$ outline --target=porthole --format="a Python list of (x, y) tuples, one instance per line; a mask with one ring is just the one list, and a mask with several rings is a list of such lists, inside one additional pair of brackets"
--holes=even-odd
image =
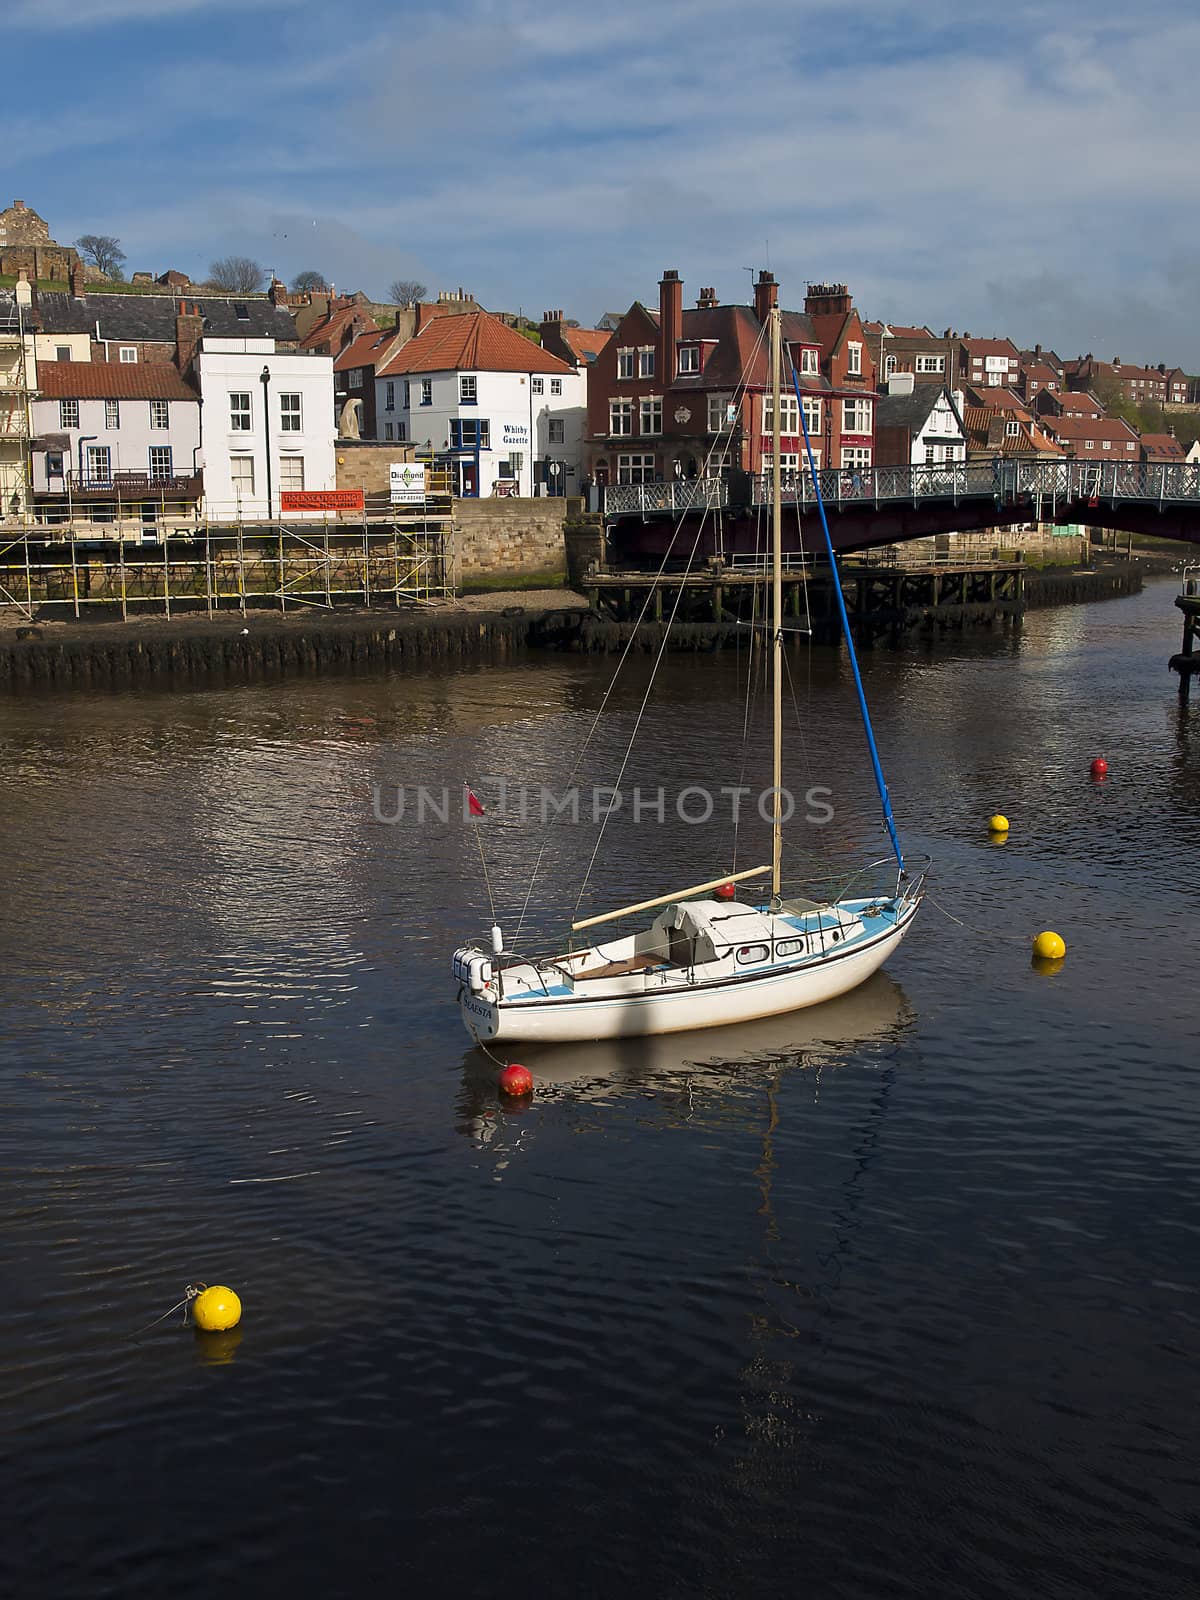
[(806, 941), (802, 937), (778, 941), (776, 945), (776, 956), (781, 959), (802, 953), (806, 950)]
[(765, 944), (752, 944), (736, 948), (736, 960), (741, 964), (752, 964), (767, 960), (769, 953), (769, 947)]

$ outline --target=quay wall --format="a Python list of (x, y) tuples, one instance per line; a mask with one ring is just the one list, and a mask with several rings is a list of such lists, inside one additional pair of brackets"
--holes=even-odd
[(540, 498), (494, 497), (482, 499), (457, 499), (453, 502), (452, 527), (449, 549), (449, 578), (453, 588), (470, 587), (473, 582), (497, 582), (540, 575), (562, 579), (568, 574), (563, 525), (568, 515), (577, 515), (581, 502), (572, 498)]

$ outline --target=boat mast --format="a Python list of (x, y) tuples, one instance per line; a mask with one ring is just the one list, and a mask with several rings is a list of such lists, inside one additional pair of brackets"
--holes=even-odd
[(783, 664), (781, 477), (781, 310), (776, 304), (771, 310), (770, 372), (772, 395), (772, 594), (773, 682), (773, 766), (772, 853), (772, 898), (778, 902), (781, 891), (782, 822), (782, 686)]

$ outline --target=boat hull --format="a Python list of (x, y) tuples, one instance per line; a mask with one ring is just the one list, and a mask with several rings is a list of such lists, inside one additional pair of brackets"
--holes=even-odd
[(907, 933), (918, 906), (911, 905), (892, 928), (862, 942), (791, 969), (752, 978), (607, 998), (567, 998), (546, 1002), (507, 1002), (488, 999), (463, 987), (458, 998), (465, 1027), (476, 1042), (510, 1042), (556, 1043), (665, 1034), (736, 1024), (795, 1011), (841, 996), (865, 981), (886, 961)]

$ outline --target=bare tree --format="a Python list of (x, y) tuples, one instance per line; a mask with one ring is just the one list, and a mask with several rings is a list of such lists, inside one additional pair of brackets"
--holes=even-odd
[(215, 260), (210, 264), (209, 281), (215, 288), (235, 292), (253, 292), (261, 289), (265, 276), (265, 270), (251, 258), (240, 256), (231, 256)]
[(90, 234), (79, 237), (76, 242), (76, 247), (85, 260), (91, 263), (111, 278), (118, 279), (122, 276), (121, 266), (127, 259), (116, 237)]
[(389, 297), (391, 302), (400, 305), (408, 305), (423, 300), (428, 291), (426, 285), (416, 280), (397, 279), (389, 287)]
[(323, 274), (315, 270), (306, 270), (297, 274), (291, 285), (292, 291), (296, 293), (310, 293), (316, 291), (324, 291), (328, 289), (328, 284)]

